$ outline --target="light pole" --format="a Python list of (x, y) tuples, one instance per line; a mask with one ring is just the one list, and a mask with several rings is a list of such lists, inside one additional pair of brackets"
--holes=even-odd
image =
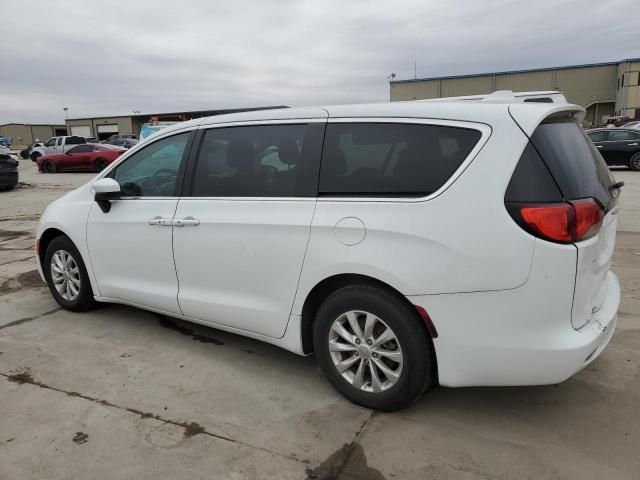
[(64, 113), (65, 111), (66, 119), (70, 118), (69, 117), (68, 112), (69, 108), (67, 107), (63, 107)]

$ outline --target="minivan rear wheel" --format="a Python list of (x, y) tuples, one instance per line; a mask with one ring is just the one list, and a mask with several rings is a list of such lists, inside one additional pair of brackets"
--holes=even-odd
[(384, 289), (370, 286), (349, 286), (334, 292), (320, 306), (314, 324), (314, 347), (318, 362), (325, 375), (337, 390), (350, 400), (368, 408), (386, 411), (395, 410), (413, 403), (429, 385), (434, 384), (435, 369), (432, 344), (415, 310), (400, 298)]
[(629, 168), (635, 171), (640, 171), (640, 152), (636, 152), (631, 158), (629, 162)]

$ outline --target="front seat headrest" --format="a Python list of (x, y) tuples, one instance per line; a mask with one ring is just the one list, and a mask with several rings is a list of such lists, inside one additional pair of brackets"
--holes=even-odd
[(280, 138), (278, 145), (278, 155), (281, 162), (287, 165), (297, 165), (299, 161), (300, 151), (297, 143), (295, 139), (289, 136)]

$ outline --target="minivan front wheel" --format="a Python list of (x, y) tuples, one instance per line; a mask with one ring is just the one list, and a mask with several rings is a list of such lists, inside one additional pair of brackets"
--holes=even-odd
[(636, 152), (631, 158), (629, 162), (629, 166), (632, 170), (636, 171), (640, 171), (640, 152)]
[(71, 240), (65, 236), (58, 236), (51, 241), (47, 247), (44, 257), (42, 266), (48, 286), (52, 295), (59, 305), (68, 310), (75, 311), (85, 311), (93, 307), (95, 303), (87, 272), (79, 252)]
[(435, 367), (433, 363), (432, 344), (417, 314), (410, 305), (384, 289), (368, 286), (351, 286), (340, 289), (331, 295), (322, 303), (314, 323), (314, 348), (321, 368), (334, 387), (352, 401), (369, 408), (387, 411), (401, 408), (414, 402), (435, 379)]

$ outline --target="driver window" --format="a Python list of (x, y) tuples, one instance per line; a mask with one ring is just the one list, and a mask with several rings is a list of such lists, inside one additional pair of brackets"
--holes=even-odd
[(55, 138), (53, 138), (46, 142), (45, 146), (50, 147), (55, 145), (57, 139)]
[(143, 196), (164, 197), (173, 197), (179, 169), (190, 133), (188, 132), (159, 140), (132, 155), (121, 164), (116, 167), (110, 176), (120, 184), (123, 195), (139, 197)]

